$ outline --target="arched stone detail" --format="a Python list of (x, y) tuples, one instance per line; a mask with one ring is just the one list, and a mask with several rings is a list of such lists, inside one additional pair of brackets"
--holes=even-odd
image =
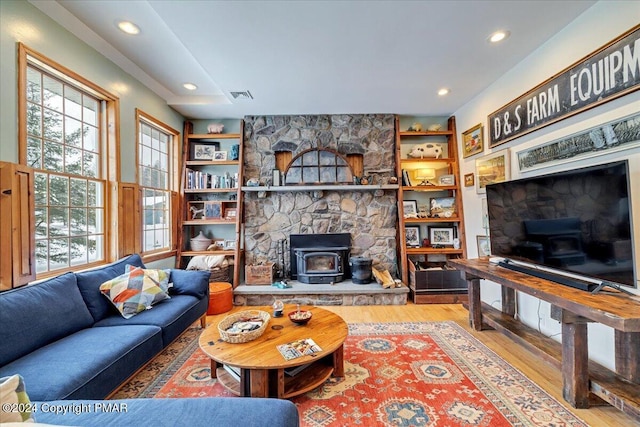
[(285, 185), (299, 185), (330, 184), (344, 184), (353, 182), (354, 171), (350, 163), (346, 157), (333, 149), (323, 148), (311, 148), (302, 151), (291, 159), (285, 170)]

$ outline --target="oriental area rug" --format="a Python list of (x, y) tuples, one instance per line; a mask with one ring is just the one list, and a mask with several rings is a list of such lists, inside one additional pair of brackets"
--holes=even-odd
[[(544, 391), (454, 322), (417, 322), (413, 323), (379, 323), (349, 324), (349, 335), (344, 345), (345, 378), (331, 379), (315, 390), (291, 399), (298, 408), (301, 426), (310, 427), (363, 426), (447, 426), (485, 426), (489, 427), (512, 426), (587, 426), (562, 404)], [(232, 396), (222, 385), (210, 377), (210, 359), (199, 349), (197, 339), (202, 329), (191, 328), (122, 388), (113, 398), (161, 398)]]

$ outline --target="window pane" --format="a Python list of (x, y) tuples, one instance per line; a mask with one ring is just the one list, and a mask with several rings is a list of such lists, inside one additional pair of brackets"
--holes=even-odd
[(41, 86), (42, 73), (32, 68), (27, 68), (27, 83), (26, 94), (27, 100), (37, 103), (41, 103), (42, 96), (41, 94), (42, 84)]
[(68, 239), (62, 238), (56, 238), (54, 239), (50, 239), (49, 254), (49, 259), (50, 269), (52, 270), (64, 268), (69, 266), (69, 243)]
[(308, 183), (314, 183), (319, 182), (319, 176), (317, 167), (305, 167), (303, 170), (303, 182)]
[(62, 142), (63, 130), (63, 115), (54, 111), (45, 109), (44, 112), (44, 138), (49, 140), (58, 142)]
[(78, 207), (82, 206), (86, 206), (87, 196), (87, 184), (86, 180), (71, 178), (71, 206), (75, 206)]
[(67, 178), (55, 176), (50, 176), (50, 183), (49, 204), (53, 206), (68, 206), (68, 187), (69, 183)]
[(27, 131), (28, 135), (38, 136), (42, 136), (42, 109), (39, 105), (28, 103), (27, 106), (27, 112), (26, 116), (27, 122)]
[(81, 133), (81, 122), (77, 120), (67, 117), (65, 120), (65, 143), (72, 146), (80, 147), (82, 142)]
[(36, 239), (42, 238), (46, 238), (48, 236), (47, 229), (48, 231), (47, 209), (44, 207), (40, 207), (35, 209), (35, 231)]
[(70, 220), (71, 230), (70, 234), (73, 235), (87, 234), (87, 210), (82, 208), (71, 208), (70, 211)]
[(82, 118), (85, 123), (96, 126), (98, 125), (98, 116), (99, 106), (98, 102), (94, 99), (85, 95), (83, 97), (83, 102), (84, 106), (83, 111), (83, 116)]
[(32, 167), (38, 169), (42, 169), (42, 148), (40, 139), (28, 137), (27, 142), (27, 164)]
[(336, 163), (336, 158), (335, 154), (327, 151), (321, 151), (320, 154), (320, 165), (332, 165)]
[(74, 148), (67, 147), (65, 150), (65, 172), (70, 173), (68, 174), (82, 175), (82, 154), (81, 150)]
[(90, 151), (94, 152), (98, 152), (98, 135), (96, 127), (92, 126), (84, 125), (83, 145), (84, 149)]
[(34, 182), (34, 189), (35, 195), (34, 199), (35, 201), (35, 205), (46, 205), (48, 198), (47, 193), (48, 195), (48, 184), (47, 186), (48, 176), (45, 174), (36, 172)]
[(82, 104), (82, 97), (81, 93), (77, 90), (69, 86), (66, 86), (64, 92), (65, 102), (64, 107), (64, 111), (65, 115), (70, 116), (74, 118), (81, 119), (82, 117), (81, 102)]
[(89, 152), (85, 152), (83, 164), (84, 168), (84, 176), (89, 177), (98, 177), (98, 166), (97, 155)]
[(36, 272), (39, 273), (48, 271), (48, 240), (36, 240)]
[(58, 237), (63, 236), (69, 236), (69, 219), (68, 215), (69, 211), (67, 207), (51, 207), (49, 210), (49, 235)]
[(45, 75), (43, 79), (44, 85), (44, 100), (43, 104), (48, 108), (61, 112), (63, 111), (63, 99), (62, 97), (63, 87), (62, 83), (50, 77)]
[(85, 264), (88, 262), (88, 245), (87, 236), (81, 237), (75, 237), (71, 238), (71, 265), (74, 266)]
[(51, 143), (47, 143), (44, 147), (44, 169), (56, 172), (63, 172), (63, 147), (61, 144)]

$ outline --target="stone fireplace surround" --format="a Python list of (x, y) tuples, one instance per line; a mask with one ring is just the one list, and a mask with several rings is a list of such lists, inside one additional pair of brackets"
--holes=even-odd
[[(278, 250), (283, 240), (287, 242), (290, 234), (351, 233), (351, 255), (371, 258), (375, 267), (388, 270), (393, 276), (397, 276), (397, 190), (355, 191), (346, 186), (345, 190), (299, 191), (294, 188), (290, 191), (244, 192), (244, 235), (245, 265), (279, 260)], [(344, 155), (361, 153), (364, 172), (375, 184), (396, 176), (394, 114), (370, 114), (361, 115), (245, 116), (244, 155), (244, 180), (256, 179), (263, 185), (271, 179), (275, 167), (277, 151), (290, 150), (293, 157), (310, 148), (328, 148)], [(396, 297), (372, 297), (377, 286), (374, 282), (366, 291), (362, 284), (348, 292), (351, 296), (342, 302), (346, 304), (369, 304), (406, 303), (405, 290), (391, 292), (403, 295), (404, 299)], [(255, 286), (236, 288), (236, 303), (247, 304), (248, 296), (244, 291), (259, 288)], [(335, 285), (317, 295), (335, 294), (330, 299), (335, 303), (336, 293), (340, 293), (339, 286)], [(289, 289), (287, 295), (300, 295), (299, 291), (294, 292)], [(305, 295), (312, 291), (300, 291)]]

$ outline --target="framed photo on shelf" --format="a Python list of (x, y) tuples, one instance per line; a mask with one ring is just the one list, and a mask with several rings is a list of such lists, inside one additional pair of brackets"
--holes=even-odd
[(234, 206), (233, 208), (227, 208), (225, 211), (225, 219), (228, 220), (232, 220), (236, 218), (237, 214), (237, 210)]
[(509, 149), (504, 149), (478, 159), (475, 162), (477, 180), (476, 181), (476, 192), (479, 194), (485, 194), (487, 185), (495, 183), (502, 182), (509, 180), (510, 167), (509, 166)]
[(190, 160), (213, 160), (217, 149), (219, 148), (219, 142), (199, 142), (197, 143), (191, 143)]
[(477, 235), (477, 244), (478, 256), (481, 257), (489, 256), (491, 255), (491, 251), (490, 240), (489, 236), (485, 236)]
[(415, 200), (403, 200), (403, 204), (404, 218), (417, 218), (418, 216), (418, 208), (417, 201)]
[(213, 160), (216, 161), (226, 161), (227, 159), (227, 151), (215, 151), (213, 154)]
[(484, 146), (483, 127), (481, 123), (473, 127), (462, 133), (463, 141), (463, 158), (465, 158), (484, 152)]
[(430, 243), (433, 245), (453, 245), (454, 241), (454, 227), (429, 227)]
[(222, 213), (222, 203), (219, 201), (206, 201), (204, 208), (205, 209), (204, 214), (204, 219), (221, 219)]
[(474, 173), (464, 174), (464, 185), (465, 187), (469, 187), (474, 186)]
[(438, 178), (439, 185), (442, 186), (451, 186), (455, 185), (455, 175), (451, 174), (446, 174), (448, 175), (443, 175)]
[(405, 228), (405, 239), (407, 247), (421, 247), (420, 238), (420, 226), (409, 226)]
[(430, 198), (430, 217), (435, 218), (450, 218), (456, 216), (456, 201), (454, 197), (443, 197), (439, 198)]
[(224, 249), (227, 250), (231, 250), (236, 248), (236, 241), (234, 240), (224, 240)]

